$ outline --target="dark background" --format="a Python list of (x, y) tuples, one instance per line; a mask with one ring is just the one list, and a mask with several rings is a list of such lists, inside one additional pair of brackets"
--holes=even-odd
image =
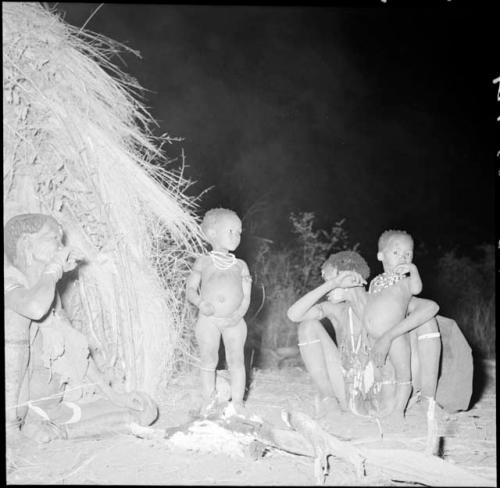
[(327, 229), (345, 216), (348, 233), (376, 272), (381, 272), (375, 258), (377, 239), (382, 230), (401, 227), (413, 234), (418, 254), (455, 249), (469, 255), (479, 243), (494, 242), (494, 185), (500, 109), (494, 79), (500, 75), (496, 14), (494, 10), (458, 8), (449, 3), (441, 8), (392, 8), (383, 3), (373, 8), (297, 7), (176, 6), (157, 4), (105, 4), (88, 20), (99, 4), (50, 4), (71, 24), (97, 32), (141, 52), (141, 60), (128, 53), (114, 62), (146, 88), (145, 103), (158, 123), (155, 133), (183, 137), (185, 141), (168, 147), (168, 156), (177, 158), (184, 147), (188, 167), (185, 174), (196, 183), (188, 191), (194, 196), (211, 187), (200, 200), (200, 214), (214, 206), (232, 207), (244, 218), (243, 253), (257, 236), (280, 243), (289, 239), (288, 212), (307, 211), (316, 213), (318, 226)]

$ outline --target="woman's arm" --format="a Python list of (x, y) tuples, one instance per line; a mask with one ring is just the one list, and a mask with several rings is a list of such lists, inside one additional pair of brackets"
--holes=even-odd
[(298, 300), (288, 309), (287, 314), (288, 318), (294, 322), (301, 322), (305, 320), (319, 319), (324, 316), (323, 311), (320, 305), (315, 305), (317, 301), (327, 293), (336, 288), (344, 288), (358, 286), (366, 282), (359, 274), (353, 271), (341, 271), (333, 278), (325, 282), (302, 297)]
[(7, 287), (5, 291), (5, 307), (32, 320), (40, 320), (47, 314), (50, 309), (55, 297), (56, 284), (62, 275), (62, 266), (56, 263), (51, 263), (41, 275), (38, 281), (30, 288), (26, 288), (21, 285), (9, 288)]

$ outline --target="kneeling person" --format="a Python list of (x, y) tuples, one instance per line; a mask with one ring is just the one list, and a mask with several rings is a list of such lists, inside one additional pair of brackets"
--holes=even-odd
[[(4, 229), (5, 253), (9, 262), (5, 264), (4, 280), (6, 364), (6, 417), (8, 440), (21, 433), (37, 441), (47, 442), (53, 439), (103, 434), (106, 428), (116, 432), (128, 432), (132, 421), (148, 426), (157, 419), (158, 411), (153, 401), (144, 393), (118, 393), (107, 384), (90, 355), (86, 338), (72, 327), (64, 312), (56, 286), (63, 274), (76, 268), (78, 261), (83, 259), (82, 252), (62, 245), (63, 229), (56, 220), (45, 214), (23, 214), (9, 219)], [(75, 385), (82, 386), (87, 380), (99, 387), (100, 399), (86, 402), (81, 401), (81, 388), (71, 388)]]

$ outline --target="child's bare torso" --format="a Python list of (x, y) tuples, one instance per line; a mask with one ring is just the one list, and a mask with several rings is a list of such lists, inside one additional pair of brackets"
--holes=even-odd
[(210, 302), (213, 306), (215, 310), (214, 317), (228, 317), (238, 308), (243, 299), (242, 276), (242, 267), (239, 261), (229, 268), (223, 270), (217, 269), (209, 257), (201, 273), (201, 287), (200, 292), (202, 300)]
[(409, 303), (412, 297), (408, 284), (408, 278), (403, 278), (395, 283), (375, 293), (371, 292), (369, 293), (364, 315), (364, 322), (368, 333), (372, 336), (377, 338), (402, 321), (406, 316)]

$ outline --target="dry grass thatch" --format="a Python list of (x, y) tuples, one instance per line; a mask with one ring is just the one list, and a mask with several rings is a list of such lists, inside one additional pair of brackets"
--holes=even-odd
[(194, 213), (195, 201), (184, 194), (189, 182), (183, 177), (182, 170), (167, 170), (161, 144), (171, 140), (154, 138), (149, 129), (152, 119), (138, 100), (142, 88), (110, 62), (110, 57), (123, 47), (99, 35), (74, 28), (37, 3), (2, 3), (3, 29), (4, 179), (4, 222), (13, 215), (26, 212), (40, 212), (53, 215), (65, 228), (67, 244), (77, 246), (85, 252), (88, 261), (80, 268), (78, 279), (65, 288), (64, 300), (75, 325), (84, 331), (101, 358), (101, 366), (118, 369), (126, 378), (126, 389), (139, 388), (152, 393), (161, 381), (173, 371), (180, 352), (190, 347), (186, 328), (190, 323), (189, 310), (182, 295), (190, 258), (202, 248), (201, 233)]

